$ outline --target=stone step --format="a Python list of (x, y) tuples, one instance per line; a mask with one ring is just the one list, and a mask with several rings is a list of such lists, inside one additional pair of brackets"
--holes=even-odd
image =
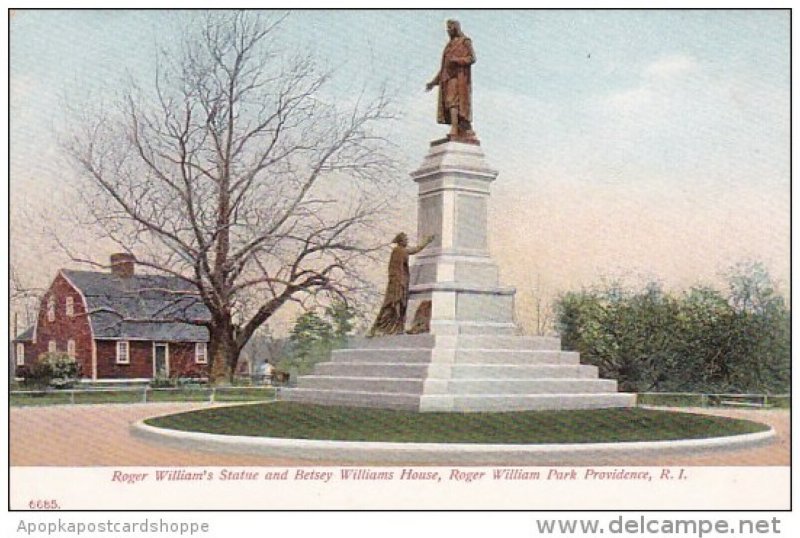
[(579, 365), (543, 364), (531, 365), (509, 364), (494, 364), (490, 365), (480, 364), (408, 364), (392, 362), (328, 362), (317, 364), (313, 374), (363, 377), (434, 378), (455, 378), (459, 379), (480, 378), (505, 379), (534, 378), (598, 378), (597, 367), (589, 365)]
[(350, 391), (421, 394), (423, 389), (423, 379), (401, 378), (369, 377), (334, 376), (316, 375), (298, 376), (297, 383), (298, 388)]
[(635, 394), (617, 393), (569, 394), (503, 395), (492, 394), (476, 395), (425, 395), (353, 391), (309, 389), (295, 388), (291, 389), (281, 388), (278, 396), (280, 400), (325, 405), (337, 405), (353, 407), (368, 407), (429, 412), (492, 412), (534, 410), (581, 409), (624, 407), (635, 406), (636, 399)]
[[(575, 352), (566, 352), (554, 350), (491, 349), (454, 349), (451, 357), (444, 357), (440, 355), (436, 362), (453, 362), (461, 364), (546, 364), (575, 365), (579, 364), (579, 354)], [(431, 350), (421, 349), (397, 349), (389, 348), (383, 349), (373, 348), (371, 349), (342, 349), (334, 350), (331, 354), (331, 362), (339, 362), (398, 363), (402, 364), (406, 363), (423, 364), (431, 362), (433, 356)]]
[(577, 393), (614, 393), (617, 389), (617, 384), (615, 380), (601, 379), (565, 379), (559, 378), (519, 379), (462, 379), (438, 380), (429, 378), (425, 383), (424, 394), (478, 395), (484, 394), (507, 395), (566, 394)]
[(539, 364), (574, 365), (580, 364), (580, 355), (576, 352), (570, 352), (547, 350), (494, 349), (460, 349), (456, 350), (454, 362), (458, 364)]
[[(532, 365), (524, 364), (456, 364), (451, 367), (451, 378), (458, 379), (481, 378), (504, 379), (560, 378), (596, 379), (598, 375), (598, 368), (592, 365), (572, 364), (536, 364)], [(436, 369), (441, 366), (435, 365)]]
[(419, 335), (404, 335), (382, 336), (370, 338), (364, 337), (358, 337), (348, 338), (344, 348), (347, 349), (383, 349), (387, 348), (406, 349), (432, 348), (434, 346), (435, 338), (432, 334), (423, 334)]
[(395, 362), (343, 362), (327, 362), (317, 364), (314, 368), (314, 375), (370, 377), (380, 377), (413, 378), (421, 379), (427, 377), (429, 368), (428, 364), (407, 364)]
[(421, 335), (403, 335), (381, 336), (372, 338), (360, 337), (349, 338), (342, 349), (429, 349), (434, 347), (455, 348), (488, 348), (534, 350), (546, 350), (557, 351), (561, 349), (561, 342), (559, 337), (506, 335), (470, 334), (446, 335), (438, 335), (425, 334)]
[(310, 375), (298, 377), (298, 388), (306, 388), (349, 391), (421, 394), (423, 390), (427, 393), (460, 395), (465, 394), (532, 394), (616, 392), (616, 381), (604, 379), (575, 379), (553, 378), (525, 379), (426, 379), (370, 377)]
[(420, 399), (420, 394), (384, 393), (377, 393), (350, 391), (328, 390), (297, 388), (280, 388), (277, 399), (284, 401), (290, 401), (323, 405), (336, 405), (350, 407), (368, 407), (415, 411), (419, 411)]
[(500, 335), (467, 335), (463, 334), (456, 336), (437, 336), (437, 346), (463, 348), (474, 348), (485, 349), (489, 348), (506, 349), (537, 350), (546, 350), (557, 351), (561, 350), (561, 342), (559, 337), (532, 336)]
[(357, 362), (386, 362), (402, 364), (414, 363), (419, 364), (428, 364), (431, 360), (432, 353), (431, 349), (415, 349), (409, 348), (405, 349), (389, 348), (364, 348), (360, 349), (341, 349), (333, 350), (330, 358), (332, 362), (346, 362), (350, 363)]
[(464, 322), (466, 321), (455, 322), (439, 320), (431, 320), (431, 333), (438, 335), (496, 335), (519, 336), (521, 335), (519, 328), (513, 322)]
[(420, 411), (427, 412), (497, 412), (531, 410), (559, 410), (631, 407), (636, 405), (636, 395), (625, 393), (601, 393), (597, 394), (546, 394), (524, 395), (423, 395), (420, 402)]

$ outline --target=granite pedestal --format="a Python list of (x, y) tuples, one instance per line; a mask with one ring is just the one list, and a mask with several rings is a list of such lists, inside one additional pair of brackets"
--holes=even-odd
[(299, 377), (296, 388), (281, 390), (280, 399), (320, 404), (390, 408), (420, 411), (487, 411), (623, 407), (635, 405), (635, 395), (618, 393), (615, 380), (599, 379), (595, 366), (580, 365), (578, 353), (561, 351), (559, 338), (522, 336), (513, 319), (515, 289), (499, 285), (498, 269), (488, 251), (487, 217), (490, 186), (499, 173), (488, 165), (479, 145), (447, 141), (432, 144), (420, 168), (410, 174), (419, 187), (417, 239), (432, 235), (436, 239), (412, 261), (408, 316), (410, 321), (422, 301), (431, 301), (429, 334), (350, 339), (346, 348), (333, 351), (331, 360), (317, 365), (312, 375)]

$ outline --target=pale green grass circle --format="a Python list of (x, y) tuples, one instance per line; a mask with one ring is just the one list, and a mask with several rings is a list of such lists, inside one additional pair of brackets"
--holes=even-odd
[(637, 408), (549, 411), (528, 411), (481, 413), (424, 413), (378, 409), (321, 406), (288, 402), (271, 403), (213, 408), (153, 418), (144, 422), (150, 426), (185, 431), (224, 435), (317, 440), (379, 442), (526, 444), (597, 443), (703, 439), (769, 431), (769, 426), (751, 421), (690, 413)]

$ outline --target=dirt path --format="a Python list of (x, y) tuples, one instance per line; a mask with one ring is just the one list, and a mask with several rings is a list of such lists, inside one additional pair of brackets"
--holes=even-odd
[[(129, 430), (130, 424), (143, 418), (164, 413), (185, 411), (209, 407), (207, 403), (122, 404), (32, 407), (12, 407), (10, 413), (10, 461), (13, 466), (226, 466), (341, 465), (334, 462), (308, 461), (251, 455), (223, 454), (174, 448), (134, 437)], [(777, 439), (769, 445), (743, 449), (706, 451), (690, 454), (631, 457), (610, 456), (602, 461), (592, 460), (591, 465), (692, 465), (727, 466), (790, 465), (790, 413), (786, 410), (682, 409), (688, 411), (748, 419), (768, 424), (776, 429)], [(553, 464), (574, 462), (552, 461)]]

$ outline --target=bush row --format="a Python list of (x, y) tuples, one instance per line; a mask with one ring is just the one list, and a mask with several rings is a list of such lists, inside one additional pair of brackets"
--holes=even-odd
[(775, 283), (760, 263), (738, 265), (725, 276), (729, 288), (725, 292), (706, 286), (697, 286), (678, 294), (666, 293), (658, 283), (651, 283), (638, 290), (626, 289), (618, 284), (562, 294), (555, 303), (557, 325), (564, 347), (581, 353), (582, 361), (598, 366), (601, 376), (618, 379), (621, 390), (634, 392), (667, 391), (735, 393), (749, 392), (772, 393), (788, 393), (790, 378), (790, 312), (782, 296), (777, 293)]

